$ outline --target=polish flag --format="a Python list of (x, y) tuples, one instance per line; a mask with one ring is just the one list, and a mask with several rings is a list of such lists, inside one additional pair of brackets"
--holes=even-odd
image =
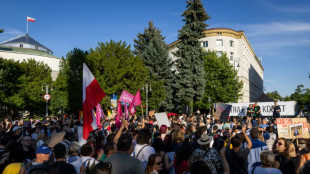
[(27, 21), (34, 22), (35, 22), (35, 19), (27, 16)]
[(95, 115), (93, 110), (97, 105), (105, 96), (106, 95), (93, 75), (88, 68), (84, 62), (83, 67), (83, 140), (87, 140), (89, 136), (89, 133), (96, 129), (97, 129), (97, 125)]

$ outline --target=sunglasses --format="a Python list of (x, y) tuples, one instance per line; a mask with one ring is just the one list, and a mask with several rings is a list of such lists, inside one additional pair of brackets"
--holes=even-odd
[(160, 165), (162, 164), (162, 161), (159, 162), (155, 164)]
[(281, 146), (284, 144), (278, 142), (275, 144), (279, 144), (277, 145)]

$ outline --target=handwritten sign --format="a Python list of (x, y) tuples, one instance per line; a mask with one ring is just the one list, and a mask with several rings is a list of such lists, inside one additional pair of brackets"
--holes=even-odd
[(278, 133), (278, 137), (281, 137), (289, 139), (298, 138), (309, 138), (309, 133), (308, 129), (307, 122), (306, 118), (277, 118), (276, 120)]
[(48, 147), (52, 148), (57, 144), (61, 142), (62, 142), (63, 138), (64, 138), (65, 134), (64, 132), (60, 132), (58, 133), (53, 133), (50, 141), (48, 145)]
[(228, 121), (230, 112), (232, 107), (232, 105), (224, 104), (225, 103), (220, 103), (217, 105), (216, 112), (214, 118), (217, 119), (222, 120), (220, 121), (226, 122)]

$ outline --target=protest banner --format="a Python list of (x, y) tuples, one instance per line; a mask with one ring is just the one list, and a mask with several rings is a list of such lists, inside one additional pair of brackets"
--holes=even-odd
[(168, 119), (167, 115), (164, 111), (163, 113), (156, 113), (155, 116), (158, 123), (159, 128), (161, 125), (166, 125), (167, 127), (171, 127), (170, 124), (169, 120)]
[[(280, 113), (281, 116), (294, 116), (295, 114), (295, 108), (296, 102), (294, 101), (279, 101), (278, 104), (281, 110)], [(232, 107), (229, 116), (246, 116), (247, 112), (247, 108), (249, 107), (249, 104), (254, 104), (254, 102), (249, 102), (251, 103), (226, 103), (233, 106)], [(272, 107), (274, 104), (274, 102), (257, 102), (258, 106), (260, 106), (262, 116), (273, 116), (273, 112)], [(216, 102), (215, 107), (215, 108), (220, 104)]]
[(134, 98), (134, 96), (130, 93), (124, 90), (123, 91), (119, 99), (119, 101), (124, 102), (130, 104)]
[(65, 134), (64, 132), (60, 132), (58, 133), (53, 133), (50, 141), (48, 145), (48, 147), (52, 148), (57, 144), (61, 142), (62, 142), (63, 138), (64, 138)]
[(232, 106), (232, 105), (225, 104), (223, 103), (219, 103), (217, 106), (215, 116), (214, 114), (214, 118), (220, 120), (224, 122), (227, 122), (229, 119), (229, 114), (231, 110)]
[(308, 129), (307, 122), (306, 118), (277, 118), (276, 120), (278, 133), (278, 137), (281, 137), (289, 139), (300, 138), (309, 138), (309, 133)]

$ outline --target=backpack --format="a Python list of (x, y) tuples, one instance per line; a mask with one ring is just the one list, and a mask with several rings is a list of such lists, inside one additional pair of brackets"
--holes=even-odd
[(93, 169), (94, 168), (96, 164), (96, 160), (94, 159), (91, 165), (90, 163), (91, 159), (86, 160), (83, 164), (84, 166), (86, 163), (86, 169), (85, 173), (88, 174), (90, 174)]
[(26, 161), (25, 163), (24, 161), (25, 171), (27, 171), (27, 174), (29, 174), (34, 171), (37, 170), (43, 170), (47, 172), (48, 164), (49, 163), (45, 162), (42, 164), (36, 165), (32, 165), (32, 161)]

